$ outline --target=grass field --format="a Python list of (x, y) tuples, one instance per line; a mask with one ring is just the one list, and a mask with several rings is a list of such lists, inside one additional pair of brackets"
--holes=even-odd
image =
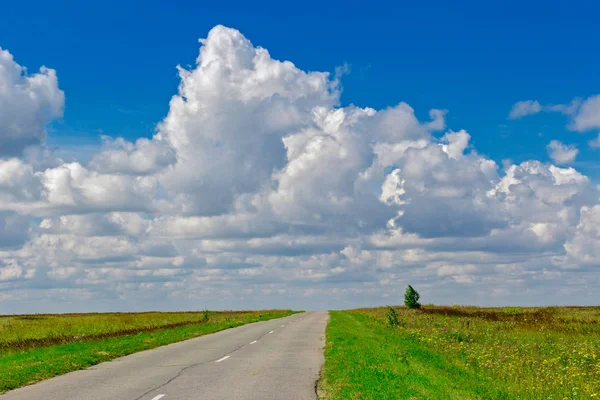
[(226, 312), (205, 312), (149, 313), (107, 313), (85, 314), (35, 315), (0, 316), (0, 393), (70, 371), (81, 369), (121, 356), (249, 323), (287, 316), (294, 312), (288, 310), (266, 310), (260, 311)]
[(342, 399), (429, 399), (433, 400), (454, 399), (525, 399), (529, 400), (600, 399), (600, 307), (526, 308), (488, 309), (471, 307), (443, 307), (427, 306), (418, 311), (395, 307), (400, 326), (388, 327), (385, 308), (333, 311), (327, 330), (326, 359), (319, 387), (321, 398), (329, 400)]

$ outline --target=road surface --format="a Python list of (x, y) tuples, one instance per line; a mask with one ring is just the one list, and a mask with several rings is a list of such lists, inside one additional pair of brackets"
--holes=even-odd
[(315, 386), (323, 360), (324, 335), (328, 317), (327, 312), (309, 312), (278, 319), (250, 324), (123, 357), (80, 371), (70, 373), (0, 395), (0, 400), (186, 400), (299, 399), (316, 399)]

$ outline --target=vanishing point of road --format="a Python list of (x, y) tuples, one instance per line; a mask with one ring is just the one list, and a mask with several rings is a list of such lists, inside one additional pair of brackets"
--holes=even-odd
[(119, 358), (87, 369), (70, 373), (0, 395), (0, 400), (198, 400), (297, 399), (316, 399), (315, 386), (323, 361), (324, 336), (328, 317), (327, 312), (308, 312), (273, 320), (254, 323)]

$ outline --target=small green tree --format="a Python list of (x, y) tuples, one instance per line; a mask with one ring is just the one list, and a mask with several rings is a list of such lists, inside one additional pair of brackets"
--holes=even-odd
[(395, 310), (395, 309), (390, 306), (388, 306), (387, 319), (387, 323), (388, 327), (395, 327), (400, 325), (397, 314)]
[(408, 286), (405, 293), (405, 304), (408, 308), (413, 309), (417, 309), (421, 307), (421, 304), (417, 301), (421, 298), (420, 297), (419, 293), (410, 285), (408, 285)]
[(209, 311), (206, 307), (203, 311), (204, 321), (208, 321), (209, 319)]

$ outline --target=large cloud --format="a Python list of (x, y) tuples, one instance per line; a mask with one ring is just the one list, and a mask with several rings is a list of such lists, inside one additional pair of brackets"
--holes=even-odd
[(103, 137), (103, 149), (92, 157), (89, 163), (91, 168), (102, 173), (118, 173), (134, 175), (146, 175), (154, 173), (172, 164), (176, 161), (176, 155), (169, 145), (167, 141), (163, 139), (161, 135), (156, 135), (153, 140), (142, 138), (138, 139), (135, 143), (127, 142), (122, 138), (118, 138), (114, 140), (109, 137)]
[(576, 268), (581, 266), (588, 267), (597, 267), (600, 263), (600, 205), (596, 205), (592, 207), (582, 207), (580, 220), (574, 230), (574, 235), (565, 243), (566, 255), (565, 265)]
[(0, 47), (0, 156), (10, 156), (21, 155), (24, 149), (28, 146), (44, 143), (46, 136), (45, 126), (53, 119), (62, 116), (64, 101), (64, 94), (58, 87), (57, 75), (54, 70), (42, 67), (38, 73), (29, 75), (26, 70), (14, 61), (12, 54)]
[(63, 164), (43, 171), (34, 171), (32, 166), (17, 159), (0, 160), (0, 210), (9, 210), (31, 215), (51, 215), (57, 213), (84, 213), (96, 211), (149, 211), (158, 206), (159, 199), (151, 197), (156, 191), (156, 179), (152, 177), (140, 177), (115, 174), (102, 174), (88, 169), (76, 162)]
[[(326, 73), (303, 71), (290, 62), (274, 60), (264, 48), (256, 47), (237, 30), (216, 26), (202, 42), (196, 65), (188, 70), (179, 67), (180, 87), (153, 138), (133, 140), (104, 138), (104, 147), (86, 164), (51, 159), (42, 148), (30, 151), (41, 157), (19, 157), (19, 151), (0, 157), (0, 241), (0, 294), (14, 305), (44, 297), (56, 302), (83, 300), (82, 304), (109, 304), (115, 307), (136, 300), (143, 307), (197, 308), (202, 307), (344, 307), (401, 301), (398, 295), (405, 283), (415, 283), (430, 302), (511, 303), (517, 293), (526, 301), (556, 303), (553, 294), (564, 290), (587, 302), (585, 291), (577, 292), (577, 281), (585, 278), (590, 286), (599, 284), (592, 272), (600, 266), (597, 250), (598, 188), (578, 171), (532, 160), (502, 168), (472, 147), (470, 132), (446, 130), (445, 109), (430, 109), (428, 121), (420, 121), (406, 102), (381, 110), (340, 105), (340, 85)], [(53, 71), (45, 70), (31, 78), (20, 74), (12, 89), (35, 77), (57, 90), (40, 105), (46, 112), (21, 104), (22, 115), (44, 117), (33, 127), (29, 119), (0, 115), (0, 127), (7, 126), (43, 145), (44, 126), (60, 114), (62, 100)], [(514, 108), (514, 118), (545, 109), (538, 102), (529, 102)], [(573, 155), (554, 145), (553, 152), (559, 162), (572, 162)]]
[(311, 114), (316, 105), (331, 107), (337, 103), (338, 97), (335, 82), (330, 81), (327, 73), (316, 72), (306, 73), (289, 62), (282, 62), (272, 59), (266, 49), (256, 48), (236, 30), (218, 26), (211, 30), (201, 49), (196, 68), (190, 71), (179, 68), (181, 80), (178, 94), (171, 99), (169, 113), (158, 129), (177, 153), (177, 163), (162, 175), (162, 183), (176, 199), (183, 212), (200, 215), (212, 215), (221, 214), (231, 210), (236, 195), (254, 192), (266, 182), (274, 171), (283, 167), (285, 162), (284, 135), (314, 126)]
[(408, 148), (395, 164), (399, 167), (387, 177), (383, 187), (382, 200), (400, 205), (399, 215), (394, 221), (394, 225), (401, 227), (404, 231), (417, 234), (422, 237), (435, 237), (450, 236), (455, 237), (488, 235), (493, 228), (505, 225), (486, 193), (497, 178), (496, 164), (474, 153), (464, 154), (470, 135), (464, 131), (447, 133), (442, 139), (442, 144), (433, 143), (421, 148)]

